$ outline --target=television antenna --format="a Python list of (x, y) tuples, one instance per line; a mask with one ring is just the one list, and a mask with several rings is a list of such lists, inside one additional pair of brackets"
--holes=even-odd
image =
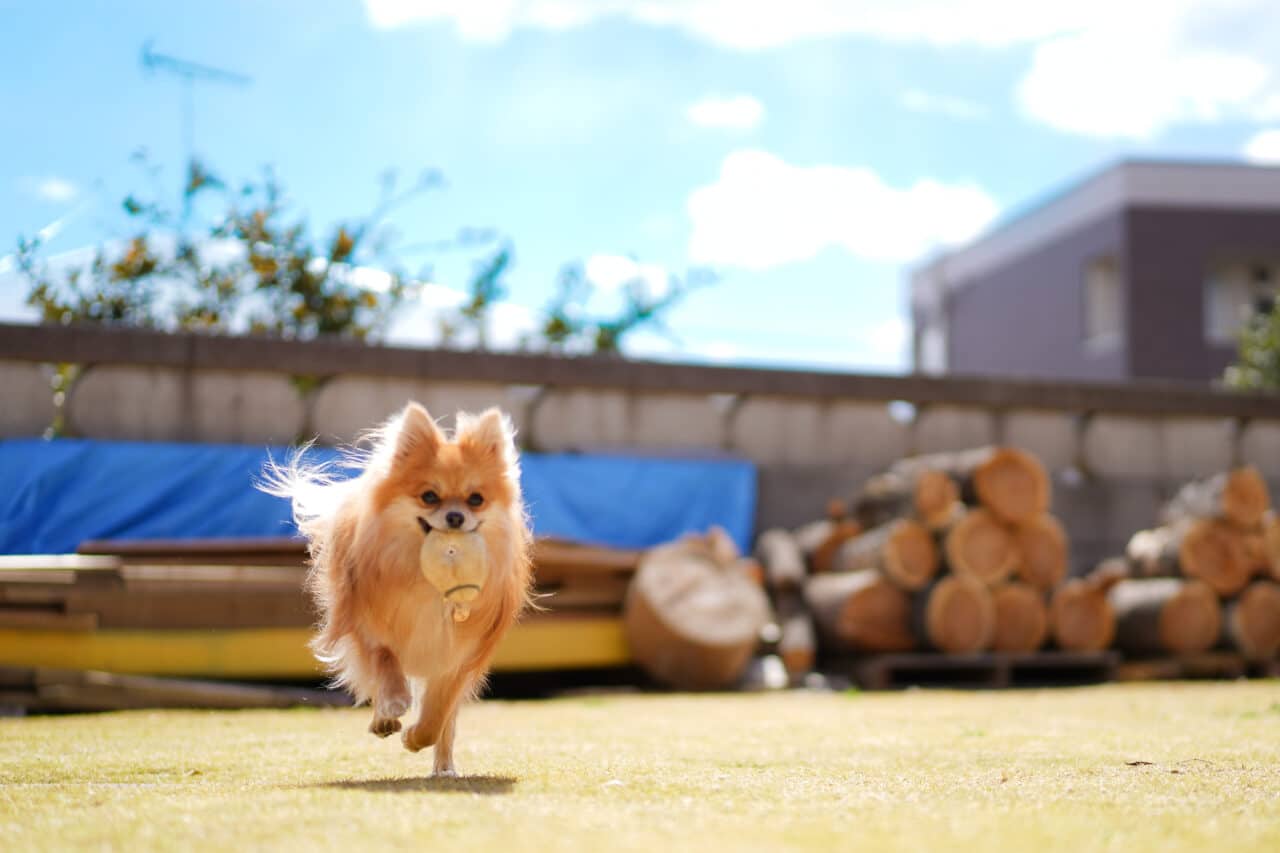
[(250, 77), (239, 73), (158, 53), (153, 50), (154, 40), (149, 40), (142, 46), (141, 63), (145, 71), (152, 73), (158, 72), (173, 75), (180, 80), (183, 90), (182, 115), (182, 134), (187, 163), (194, 160), (194, 89), (196, 83), (216, 83), (241, 87), (249, 85), (252, 81)]

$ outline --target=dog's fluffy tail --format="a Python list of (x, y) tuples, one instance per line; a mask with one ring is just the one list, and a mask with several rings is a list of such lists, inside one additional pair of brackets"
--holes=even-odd
[(340, 519), (342, 506), (355, 489), (354, 477), (342, 471), (360, 467), (350, 456), (336, 460), (315, 461), (306, 457), (313, 446), (310, 442), (293, 450), (284, 463), (269, 457), (255, 486), (261, 491), (290, 501), (293, 521), (307, 543), (311, 566), (306, 586), (319, 607), (322, 620), (310, 645), (318, 660), (341, 678), (348, 652), (350, 626), (343, 605), (343, 587), (345, 580), (340, 567), (341, 557), (332, 551), (341, 551)]
[(323, 537), (323, 529), (337, 513), (349, 490), (350, 478), (337, 473), (347, 465), (341, 460), (315, 461), (307, 457), (315, 442), (309, 442), (294, 449), (283, 463), (269, 456), (261, 474), (254, 484), (261, 491), (290, 501), (293, 520), (299, 531), (313, 548)]

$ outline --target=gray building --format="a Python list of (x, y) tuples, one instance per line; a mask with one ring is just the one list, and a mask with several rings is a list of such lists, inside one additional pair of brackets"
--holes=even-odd
[(1203, 382), (1218, 378), (1234, 357), (1236, 332), (1254, 311), (1270, 308), (1280, 282), (1280, 168), (1236, 164), (1181, 162), (1122, 162), (1090, 177), (959, 249), (940, 256), (912, 274), (913, 358), (916, 371), (935, 374), (995, 375), (1084, 380), (1166, 379)]

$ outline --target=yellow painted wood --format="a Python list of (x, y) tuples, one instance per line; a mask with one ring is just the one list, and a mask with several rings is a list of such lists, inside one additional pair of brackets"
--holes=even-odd
[[(128, 674), (201, 676), (225, 678), (311, 678), (322, 673), (306, 644), (313, 632), (297, 628), (150, 631), (144, 630), (74, 631), (0, 628), (0, 665), (98, 670)], [(621, 666), (632, 662), (620, 619), (613, 618), (537, 620), (516, 626), (504, 639), (495, 656), (495, 671), (524, 671)]]

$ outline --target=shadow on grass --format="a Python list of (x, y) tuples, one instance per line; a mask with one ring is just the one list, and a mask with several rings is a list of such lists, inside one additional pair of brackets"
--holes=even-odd
[(479, 775), (459, 777), (420, 777), (359, 780), (345, 780), (314, 784), (308, 787), (390, 793), (467, 793), (485, 795), (496, 795), (507, 794), (512, 791), (517, 780), (513, 777), (503, 776)]

